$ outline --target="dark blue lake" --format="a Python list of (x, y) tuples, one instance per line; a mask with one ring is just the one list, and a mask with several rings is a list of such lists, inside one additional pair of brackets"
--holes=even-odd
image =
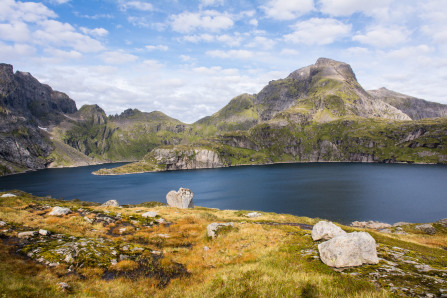
[(311, 163), (307, 164), (285, 164), (184, 171), (151, 173), (117, 176), (95, 176), (90, 173), (100, 168), (117, 166), (115, 164), (59, 169), (48, 169), (0, 178), (0, 191), (18, 189), (40, 196), (50, 195), (56, 198), (77, 199), (102, 203), (110, 199), (116, 199), (122, 204), (156, 201), (165, 202), (165, 197), (168, 192), (183, 187), (190, 188), (194, 193), (194, 205), (224, 209), (237, 209), (266, 211), (312, 217), (318, 217), (346, 223), (356, 220), (377, 220), (391, 223), (399, 221), (420, 222), (431, 222), (447, 217), (447, 166), (439, 165), (377, 164), (338, 163)]

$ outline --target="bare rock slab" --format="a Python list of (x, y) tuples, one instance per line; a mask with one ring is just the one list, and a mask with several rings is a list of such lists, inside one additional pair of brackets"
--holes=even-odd
[(355, 221), (351, 223), (351, 226), (360, 228), (364, 228), (380, 230), (390, 228), (391, 226), (390, 224), (381, 222), (373, 221), (367, 221), (369, 222), (363, 221)]
[(217, 237), (218, 231), (220, 229), (229, 226), (233, 227), (234, 225), (232, 222), (228, 223), (219, 223), (215, 222), (210, 224), (207, 226), (207, 236), (213, 238)]
[(436, 229), (430, 224), (423, 224), (415, 226), (415, 229), (419, 230), (427, 234), (432, 235), (436, 233)]
[(341, 235), (346, 235), (346, 232), (342, 230), (342, 229), (331, 222), (324, 221), (320, 221), (315, 225), (314, 226), (311, 233), (312, 238), (314, 241), (321, 240), (328, 240)]
[(193, 198), (194, 194), (190, 189), (185, 188), (181, 188), (177, 191), (173, 191), (175, 190), (170, 191), (166, 196), (167, 204), (171, 207), (175, 207), (184, 209), (189, 208), (194, 208), (193, 202)]
[(56, 206), (57, 207), (53, 207), (52, 210), (48, 215), (55, 216), (60, 216), (65, 215), (71, 212), (70, 208), (68, 208)]
[(108, 200), (108, 201), (102, 204), (101, 206), (108, 207), (120, 207), (120, 206), (117, 200)]
[(329, 240), (318, 245), (318, 248), (322, 262), (331, 267), (341, 268), (342, 267), (347, 267), (360, 266), (364, 264), (378, 264), (379, 260), (377, 255), (376, 242), (370, 234), (365, 232), (355, 232), (336, 237)]
[(142, 217), (146, 218), (149, 217), (156, 217), (158, 215), (157, 212), (151, 211), (149, 211), (144, 213), (143, 212)]

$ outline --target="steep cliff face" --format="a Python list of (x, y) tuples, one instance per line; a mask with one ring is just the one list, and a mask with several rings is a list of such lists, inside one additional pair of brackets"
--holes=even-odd
[(4, 64), (0, 64), (0, 99), (3, 105), (15, 113), (26, 117), (30, 120), (41, 126), (47, 126), (51, 124), (59, 123), (64, 118), (63, 114), (67, 113), (70, 114), (77, 111), (75, 102), (64, 93), (58, 91), (54, 91), (49, 85), (42, 84), (29, 73), (17, 71), (14, 75), (12, 65)]
[(47, 132), (47, 126), (57, 124), (64, 118), (63, 114), (77, 112), (75, 102), (64, 93), (52, 90), (49, 86), (40, 83), (28, 73), (17, 71), (14, 75), (12, 65), (0, 64), (0, 175), (9, 174), (31, 169), (43, 169), (52, 161), (50, 156), (54, 148)]
[(218, 154), (214, 150), (202, 148), (186, 149), (175, 148), (175, 149), (161, 149), (153, 149), (153, 155), (156, 161), (160, 164), (166, 165), (166, 170), (180, 170), (191, 169), (214, 168), (226, 166), (220, 158)]
[(383, 101), (395, 107), (403, 112), (408, 115), (411, 119), (416, 120), (427, 118), (447, 117), (447, 105), (428, 101), (410, 96), (386, 89), (387, 88), (381, 88), (376, 90), (370, 90), (367, 92), (375, 98)]
[(45, 132), (33, 125), (31, 125), (25, 117), (14, 114), (7, 108), (0, 104), (0, 176), (24, 171), (30, 169), (43, 169), (52, 161), (48, 158), (54, 148), (45, 135)]

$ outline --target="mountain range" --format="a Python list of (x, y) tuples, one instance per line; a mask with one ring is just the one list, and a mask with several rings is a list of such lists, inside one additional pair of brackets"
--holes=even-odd
[(334, 161), (373, 162), (447, 163), (447, 105), (426, 101), (382, 88), (377, 90), (365, 91), (358, 82), (352, 69), (348, 64), (321, 57), (315, 64), (294, 71), (287, 78), (271, 81), (258, 94), (243, 94), (234, 98), (219, 111), (192, 124), (185, 124), (158, 111), (148, 113), (129, 108), (119, 115), (107, 116), (103, 109), (96, 105), (85, 105), (78, 110), (74, 101), (65, 94), (39, 82), (31, 74), (18, 71), (14, 73), (11, 65), (0, 63), (0, 174), (4, 175), (42, 168), (76, 166), (119, 161), (136, 161), (121, 167), (109, 170), (100, 170), (96, 174), (117, 174), (150, 171), (221, 167), (245, 164), (262, 164), (280, 162), (311, 162)]

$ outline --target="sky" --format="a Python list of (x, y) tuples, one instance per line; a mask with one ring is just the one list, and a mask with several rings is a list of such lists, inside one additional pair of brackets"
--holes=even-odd
[(146, 112), (157, 110), (188, 124), (216, 112), (236, 96), (245, 93), (258, 93), (269, 81), (284, 78), (294, 70), (313, 64), (321, 56), (351, 64), (361, 85), (368, 90), (382, 87), (424, 99), (447, 104), (446, 86), (447, 72), (447, 6), (444, 0), (200, 0), (193, 1), (179, 0), (148, 1), (120, 0), (50, 0), (30, 2), (11, 0), (0, 0), (0, 63), (12, 64), (15, 70), (29, 72), (40, 81), (50, 85), (53, 89), (67, 93), (80, 107), (84, 104), (98, 104), (109, 114), (118, 114), (128, 108), (136, 108)]

